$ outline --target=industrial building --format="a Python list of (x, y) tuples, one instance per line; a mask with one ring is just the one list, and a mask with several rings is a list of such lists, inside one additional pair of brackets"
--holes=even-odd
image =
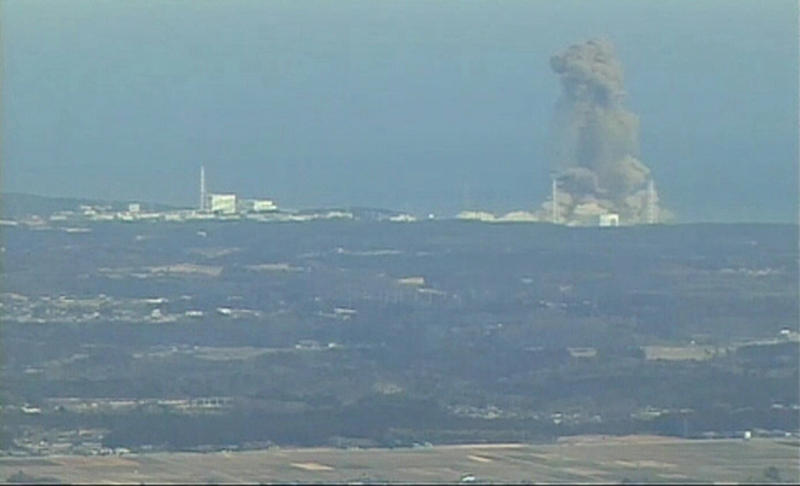
[(236, 203), (237, 199), (235, 194), (211, 194), (209, 197), (209, 209), (212, 213), (223, 214), (233, 214), (237, 212), (237, 207)]
[[(550, 222), (554, 224), (564, 224), (568, 226), (591, 226), (612, 227), (634, 224), (658, 224), (660, 220), (658, 201), (658, 195), (656, 191), (654, 182), (651, 178), (647, 183), (642, 214), (638, 215), (621, 215), (617, 212), (609, 212), (610, 200), (601, 205), (594, 199), (576, 201), (574, 196), (565, 191), (563, 195), (558, 176), (553, 176), (551, 189), (552, 193), (549, 201), (543, 206), (549, 213)], [(547, 213), (539, 213), (543, 215)]]
[(198, 209), (200, 213), (210, 213), (222, 215), (229, 215), (243, 213), (262, 213), (279, 211), (275, 201), (268, 199), (239, 199), (236, 194), (228, 193), (207, 193), (205, 169), (202, 165), (200, 171), (200, 200)]
[(264, 199), (245, 199), (240, 201), (239, 208), (239, 212), (268, 212), (277, 211), (277, 206), (272, 200)]
[(598, 222), (600, 227), (615, 227), (619, 226), (619, 215), (615, 213), (610, 213), (606, 214), (599, 215), (599, 220)]

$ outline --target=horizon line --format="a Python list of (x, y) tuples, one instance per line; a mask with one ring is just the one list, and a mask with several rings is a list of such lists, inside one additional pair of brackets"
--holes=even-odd
[[(197, 209), (197, 207), (189, 204), (177, 204), (151, 200), (137, 199), (110, 199), (99, 197), (83, 196), (46, 195), (27, 192), (5, 191), (0, 190), (0, 197), (7, 196), (26, 196), (58, 200), (70, 200), (103, 203), (118, 203), (122, 204), (137, 203), (165, 206), (177, 210), (186, 210)], [(657, 223), (656, 225), (668, 226), (702, 224), (764, 224), (800, 226), (800, 213), (794, 221), (786, 220), (718, 220), (711, 219), (703, 220), (678, 220), (666, 223)], [(365, 209), (391, 211), (401, 213), (414, 213), (410, 211), (375, 206), (344, 204), (339, 205), (321, 206), (317, 205), (283, 209), (301, 211), (319, 209)], [(444, 215), (443, 219), (456, 219), (457, 213), (449, 217)], [(463, 209), (460, 211), (480, 211), (480, 209)], [(538, 221), (529, 223), (542, 223), (553, 224), (547, 221)], [(424, 213), (430, 213), (430, 210), (425, 210)]]

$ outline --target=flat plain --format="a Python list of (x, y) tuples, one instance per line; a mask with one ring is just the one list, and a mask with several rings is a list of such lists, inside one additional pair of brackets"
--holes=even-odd
[(606, 436), (577, 436), (542, 445), (516, 444), (482, 444), (390, 449), (278, 448), (255, 451), (203, 453), (155, 453), (118, 456), (51, 456), (40, 458), (0, 458), (0, 480), (10, 482), (15, 478), (27, 481), (54, 481), (74, 483), (170, 483), (182, 482), (203, 483), (373, 483), (377, 482), (454, 483), (473, 475), (475, 482), (520, 483), (555, 483), (559, 482), (602, 483), (617, 483), (626, 481), (676, 483), (753, 483), (774, 480), (793, 482), (800, 480), (800, 446), (797, 442), (769, 439), (735, 440), (696, 440), (651, 436), (610, 437)]

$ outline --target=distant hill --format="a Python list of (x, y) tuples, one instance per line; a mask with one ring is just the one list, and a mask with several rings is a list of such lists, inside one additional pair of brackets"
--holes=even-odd
[[(127, 209), (127, 204), (140, 201), (110, 201), (91, 199), (52, 197), (18, 193), (1, 193), (0, 198), (0, 216), (4, 219), (15, 219), (32, 215), (48, 215), (58, 211), (69, 210), (76, 210), (82, 205), (97, 205), (110, 206), (115, 210)], [(140, 202), (144, 210), (164, 210), (175, 209), (175, 207), (157, 203), (150, 203)]]

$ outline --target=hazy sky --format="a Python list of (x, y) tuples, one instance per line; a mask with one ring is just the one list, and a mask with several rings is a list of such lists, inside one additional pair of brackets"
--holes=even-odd
[(642, 160), (652, 168), (664, 203), (683, 221), (797, 221), (798, 200), (798, 16), (797, 1), (638, 1), (236, 1), (58, 1), (2, 0), (2, 190), (47, 195), (150, 200), (187, 205), (197, 204), (198, 167), (205, 162), (210, 190), (274, 197), (283, 207), (362, 205), (419, 211), (457, 212), (465, 203), (495, 211), (534, 208), (547, 197), (549, 186), (548, 134), (559, 85), (548, 65), (551, 54), (569, 45), (599, 35), (612, 40), (625, 69), (629, 108), (640, 116)]

